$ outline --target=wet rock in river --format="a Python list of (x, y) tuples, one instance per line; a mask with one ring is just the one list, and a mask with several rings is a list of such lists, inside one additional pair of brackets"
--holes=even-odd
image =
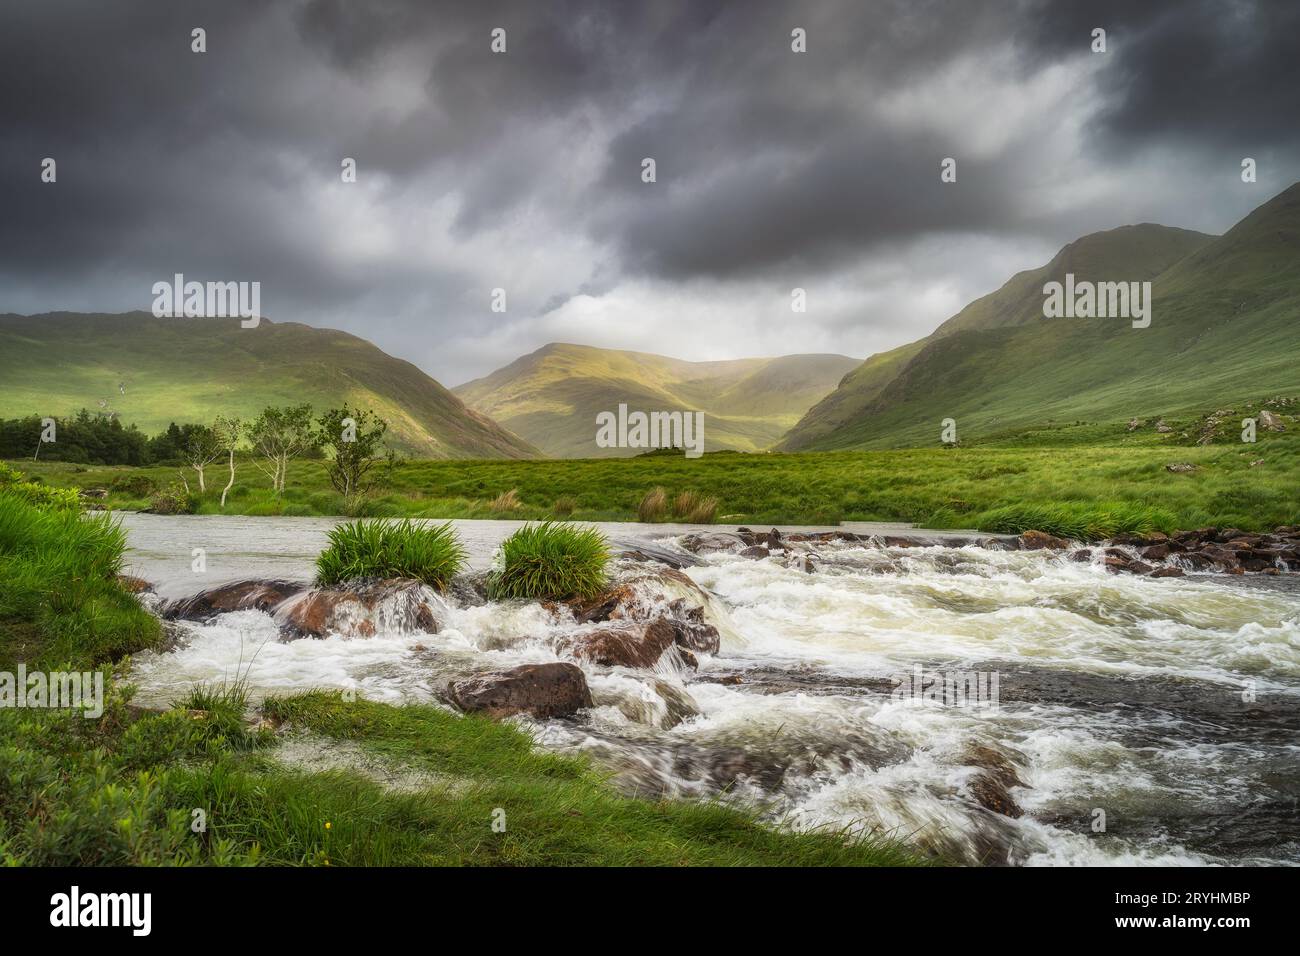
[(480, 713), (497, 719), (523, 713), (542, 719), (566, 717), (594, 705), (583, 671), (572, 663), (556, 662), (523, 665), (506, 670), (485, 672), (467, 679), (452, 681), (448, 686), (446, 695), (449, 702), (465, 713)]
[(357, 585), (315, 590), (294, 595), (276, 606), (272, 613), (280, 627), (284, 640), (304, 637), (319, 638), (334, 634), (350, 637), (369, 637), (380, 631), (404, 633), (420, 632), (436, 633), (447, 607), (431, 588), (419, 581), (407, 579), (390, 579)]
[(1012, 798), (1007, 787), (992, 773), (985, 771), (975, 774), (967, 783), (967, 787), (978, 804), (991, 812), (1013, 818), (1023, 817), (1024, 811)]
[(743, 535), (734, 533), (717, 531), (712, 531), (684, 535), (679, 542), (684, 549), (694, 554), (701, 554), (725, 552), (734, 553), (754, 542), (745, 540)]
[(695, 652), (717, 654), (720, 644), (720, 635), (716, 627), (704, 620), (704, 609), (709, 599), (702, 589), (684, 573), (666, 567), (638, 568), (624, 574), (609, 589), (592, 599), (564, 602), (579, 623), (623, 621), (642, 622), (662, 621), (672, 628), (675, 644)]
[(268, 612), (291, 596), (301, 593), (309, 586), (305, 583), (296, 581), (247, 579), (231, 582), (204, 590), (191, 597), (167, 602), (160, 612), (165, 619), (176, 619), (204, 621), (218, 614), (253, 609)]
[(1067, 539), (1036, 530), (1030, 530), (1021, 534), (1017, 539), (1020, 550), (1067, 550), (1072, 543)]
[(599, 665), (635, 668), (653, 668), (661, 657), (675, 643), (675, 630), (666, 620), (659, 619), (650, 622), (618, 621), (597, 629), (567, 636), (560, 641), (559, 648), (580, 660)]

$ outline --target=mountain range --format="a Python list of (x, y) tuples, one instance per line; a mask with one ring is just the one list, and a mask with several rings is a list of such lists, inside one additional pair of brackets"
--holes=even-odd
[[(596, 414), (625, 404), (633, 411), (704, 411), (706, 449), (803, 451), (935, 444), (944, 419), (955, 419), (958, 438), (994, 439), (1067, 421), (1114, 422), (1193, 412), (1300, 389), (1300, 182), (1263, 204), (1221, 237), (1148, 223), (1093, 233), (1070, 243), (1043, 267), (1019, 273), (994, 292), (975, 300), (924, 338), (860, 361), (841, 355), (803, 355), (704, 362), (552, 342), (486, 376), (448, 390), (415, 366), (345, 332), (264, 319), (257, 329), (240, 329), (238, 319), (158, 319), (148, 313), (0, 315), (0, 416), (65, 415), (81, 407), (107, 409), (153, 433), (174, 421), (210, 421), (217, 413), (252, 418), (266, 405), (311, 402), (320, 410), (347, 401), (388, 418), (393, 444), (414, 456), (441, 458), (583, 457), (637, 452), (595, 447)], [(1139, 329), (1123, 318), (1044, 318), (1044, 284), (1069, 276), (1078, 282), (1152, 282), (1152, 323)]]
[(452, 390), (471, 407), (497, 421), (552, 457), (601, 457), (638, 454), (638, 449), (604, 449), (596, 446), (596, 415), (603, 411), (616, 412), (620, 402), (633, 411), (703, 411), (706, 450), (760, 451), (773, 446), (813, 404), (832, 390), (860, 361), (845, 356), (817, 354), (702, 362), (691, 362), (649, 353), (605, 349), (553, 342), (482, 378), (461, 385)]

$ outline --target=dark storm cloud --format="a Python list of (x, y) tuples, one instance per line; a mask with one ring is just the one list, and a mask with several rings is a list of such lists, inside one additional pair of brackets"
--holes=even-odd
[[(670, 347), (696, 333), (672, 325), (672, 296), (710, 297), (718, 316), (749, 309), (776, 287), (811, 283), (837, 305), (801, 333), (736, 328), (791, 352), (818, 333), (834, 348), (844, 330), (875, 322), (875, 330), (838, 348), (858, 352), (925, 333), (950, 302), (995, 286), (1007, 268), (1085, 232), (1140, 218), (1222, 229), (1264, 196), (1206, 188), (1211, 174), (1230, 177), (1241, 155), (1269, 157), (1260, 179), (1280, 189), (1296, 178), (1297, 5), (1277, 3), (854, 2), (488, 2), (164, 0), (51, 1), (7, 5), (0, 17), (0, 310), (147, 308), (151, 283), (179, 271), (201, 278), (260, 279), (269, 316), (347, 327), (436, 371), (475, 369), (543, 344), (532, 339), (576, 321), (565, 304), (618, 298)], [(1107, 26), (1113, 51), (1100, 61), (1087, 52), (1092, 27)], [(484, 303), (492, 287), (510, 287), (511, 315), (491, 315)], [(905, 289), (948, 284), (928, 305), (909, 308)], [(339, 160), (357, 158), (359, 184), (340, 187)], [(958, 159), (959, 186), (939, 183), (939, 161)], [(491, 28), (508, 29), (508, 55), (487, 51)], [(38, 181), (42, 157), (58, 159), (57, 186)], [(808, 53), (790, 53), (791, 28), (808, 30)], [(207, 29), (208, 53), (190, 53), (190, 29)], [(895, 292), (877, 302), (862, 276), (876, 277)], [(924, 266), (949, 238), (965, 252)], [(640, 182), (641, 159), (657, 161), (658, 183)]]
[(1024, 51), (1039, 59), (1065, 55), (1096, 27), (1105, 27), (1116, 64), (1100, 80), (1107, 104), (1096, 121), (1107, 134), (1106, 148), (1116, 148), (1122, 143), (1192, 141), (1199, 149), (1213, 143), (1240, 149), (1293, 147), (1300, 138), (1300, 41), (1300, 4), (1285, 0), (1100, 0), (1090, 3), (1045, 4), (1035, 8), (1026, 23)]

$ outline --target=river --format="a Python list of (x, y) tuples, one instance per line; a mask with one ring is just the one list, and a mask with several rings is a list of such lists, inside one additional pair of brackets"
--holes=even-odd
[[(524, 722), (542, 747), (591, 755), (630, 794), (692, 798), (719, 796), (754, 804), (782, 827), (826, 827), (902, 838), (953, 859), (990, 864), (1300, 864), (1300, 577), (1197, 575), (1160, 579), (1123, 575), (1055, 553), (992, 550), (940, 540), (930, 548), (821, 545), (815, 573), (731, 555), (710, 555), (686, 573), (713, 596), (707, 613), (723, 634), (719, 655), (701, 657), (699, 674), (586, 668), (597, 706), (577, 720)], [(566, 628), (537, 604), (452, 607), (440, 633), (278, 642), (275, 624), (261, 612), (245, 610), (193, 627), (178, 650), (137, 656), (132, 676), (144, 701), (171, 701), (190, 683), (244, 677), (256, 693), (339, 686), (385, 702), (432, 701), (438, 681), (453, 673), (555, 659), (554, 640)], [(238, 577), (308, 577), (333, 519), (130, 516), (122, 518), (130, 539), (129, 568), (172, 598)], [(943, 705), (899, 697), (892, 689), (920, 670), (925, 677), (979, 674), (994, 698)], [(1019, 817), (992, 812), (974, 794), (990, 753), (999, 755)], [(474, 566), (485, 567), (493, 549), (519, 522), (456, 521)], [(611, 540), (653, 539), (670, 550), (688, 526), (602, 524)], [(899, 526), (845, 528), (896, 534)], [(194, 572), (195, 548), (203, 549), (204, 572)]]

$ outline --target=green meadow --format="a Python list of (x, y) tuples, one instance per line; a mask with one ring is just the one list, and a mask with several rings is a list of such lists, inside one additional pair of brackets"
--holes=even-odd
[[(996, 434), (975, 446), (808, 453), (711, 453), (695, 460), (665, 451), (628, 459), (548, 460), (405, 460), (395, 466), (381, 490), (351, 510), (361, 516), (385, 517), (637, 520), (639, 504), (658, 487), (671, 499), (684, 492), (718, 499), (714, 520), (723, 524), (832, 524), (844, 521), (901, 521), (934, 528), (981, 528), (1012, 507), (1033, 507), (1071, 513), (1111, 509), (1147, 509), (1155, 528), (1190, 528), (1217, 525), (1253, 530), (1300, 522), (1300, 438), (1294, 428), (1282, 433), (1260, 432), (1256, 443), (1246, 444), (1226, 436), (1202, 447), (1182, 433), (1196, 434), (1197, 419), (1168, 419), (1176, 431), (1162, 436), (1147, 428), (1129, 433), (1121, 423), (1063, 425)], [(258, 515), (343, 515), (350, 509), (329, 487), (322, 461), (292, 462), (285, 493), (277, 498), (251, 462), (242, 462), (224, 513)], [(53, 486), (107, 489), (107, 507), (140, 510), (150, 506), (149, 487), (163, 488), (179, 480), (176, 467), (101, 467), (54, 463), (13, 462), (15, 466)], [(197, 513), (221, 513), (214, 487), (226, 483), (221, 468), (211, 470), (208, 493), (191, 501)], [(1167, 464), (1195, 465), (1189, 473), (1170, 473)], [(663, 520), (675, 520), (670, 507)]]

